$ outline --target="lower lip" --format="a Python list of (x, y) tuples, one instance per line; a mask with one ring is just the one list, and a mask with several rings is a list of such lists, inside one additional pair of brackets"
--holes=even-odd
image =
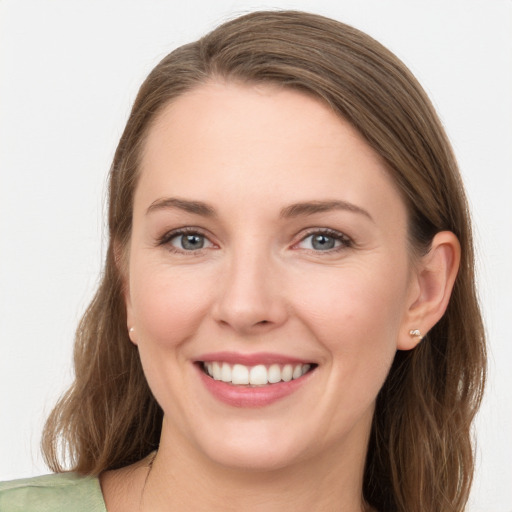
[(311, 371), (299, 378), (287, 382), (283, 382), (256, 387), (244, 386), (235, 386), (212, 378), (205, 374), (200, 366), (196, 364), (201, 379), (204, 385), (213, 396), (222, 402), (234, 407), (244, 408), (259, 407), (263, 407), (271, 404), (292, 394), (300, 388), (309, 378)]

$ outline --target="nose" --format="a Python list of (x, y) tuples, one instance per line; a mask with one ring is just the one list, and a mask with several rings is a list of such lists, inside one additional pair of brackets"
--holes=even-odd
[(288, 313), (282, 285), (282, 275), (279, 271), (277, 263), (272, 261), (272, 257), (263, 252), (247, 249), (234, 254), (226, 263), (226, 271), (218, 277), (221, 283), (216, 302), (213, 308), (213, 314), (215, 321), (225, 327), (229, 327), (238, 333), (246, 335), (259, 334), (273, 329), (285, 323)]

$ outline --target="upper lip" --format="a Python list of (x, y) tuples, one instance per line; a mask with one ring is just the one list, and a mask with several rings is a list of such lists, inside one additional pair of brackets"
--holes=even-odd
[(197, 362), (225, 362), (231, 364), (240, 364), (246, 366), (255, 366), (261, 364), (267, 365), (270, 364), (311, 364), (313, 361), (291, 356), (280, 354), (267, 352), (263, 352), (247, 354), (227, 351), (223, 351), (221, 352), (208, 353), (202, 355), (197, 358)]

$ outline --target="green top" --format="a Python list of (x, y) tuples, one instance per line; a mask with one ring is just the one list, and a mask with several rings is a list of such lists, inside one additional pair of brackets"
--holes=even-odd
[(60, 473), (25, 479), (4, 482), (0, 482), (0, 512), (107, 512), (98, 477), (82, 476), (72, 473)]

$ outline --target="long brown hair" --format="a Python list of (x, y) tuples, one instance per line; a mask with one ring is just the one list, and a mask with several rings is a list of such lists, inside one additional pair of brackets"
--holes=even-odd
[(386, 382), (378, 396), (367, 457), (363, 489), (364, 499), (378, 510), (412, 512), (462, 511), (467, 500), (474, 468), (470, 426), (481, 399), (485, 374), (484, 332), (475, 289), (472, 237), (467, 205), (455, 158), (442, 126), (426, 94), (403, 63), (371, 37), (347, 25), (320, 16), (292, 11), (256, 12), (225, 23), (196, 42), (178, 48), (160, 62), (143, 83), (118, 146), (110, 172), (109, 203), (109, 228), (110, 242), (101, 283), (77, 330), (74, 360), (76, 377), (73, 385), (56, 406), (46, 424), (42, 445), (48, 465), (55, 471), (63, 471), (61, 460), (67, 460), (71, 469), (88, 475), (124, 466), (142, 458), (158, 446), (163, 413), (148, 388), (136, 349), (128, 338), (118, 248), (126, 247), (131, 231), (133, 197), (138, 177), (139, 160), (145, 139), (158, 111), (179, 95), (207, 81), (217, 78), (255, 83), (273, 82), (314, 95), (351, 123), (384, 160), (408, 208), (410, 243), (414, 251), (427, 251), (434, 234), (445, 229), (456, 233), (462, 248), (461, 266), (446, 313), (416, 349), (397, 353)]

